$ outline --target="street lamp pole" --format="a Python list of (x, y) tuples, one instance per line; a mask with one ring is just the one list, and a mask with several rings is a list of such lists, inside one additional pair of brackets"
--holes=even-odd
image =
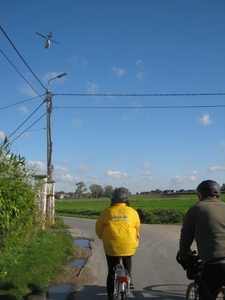
[(51, 130), (51, 121), (52, 103), (52, 97), (51, 92), (49, 86), (50, 81), (54, 80), (55, 79), (60, 78), (67, 75), (67, 73), (62, 73), (57, 76), (52, 78), (49, 80), (48, 81), (48, 87), (46, 91), (46, 100), (47, 116), (46, 120), (47, 138), (47, 182), (52, 182), (53, 165), (52, 164), (52, 149)]
[(48, 87), (46, 90), (46, 99), (47, 117), (46, 121), (47, 139), (47, 178), (46, 193), (45, 214), (45, 221), (47, 225), (51, 225), (54, 224), (54, 217), (55, 197), (55, 184), (52, 177), (53, 170), (52, 159), (52, 150), (51, 129), (51, 123), (52, 101), (52, 95), (49, 86), (50, 81), (54, 79), (60, 78), (67, 75), (67, 73), (62, 73), (55, 77), (48, 80)]

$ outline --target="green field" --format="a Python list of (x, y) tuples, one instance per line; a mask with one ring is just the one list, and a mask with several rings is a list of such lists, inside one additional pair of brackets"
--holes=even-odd
[[(159, 195), (133, 195), (129, 196), (130, 206), (136, 209), (142, 209), (145, 213), (145, 218), (141, 221), (144, 223), (157, 223), (170, 224), (181, 223), (185, 214), (190, 207), (198, 202), (197, 195), (195, 194), (182, 194), (180, 195), (169, 195), (165, 196)], [(55, 207), (56, 214), (62, 215), (66, 215), (78, 217), (83, 217), (96, 219), (102, 210), (109, 206), (110, 206), (110, 200), (107, 198), (93, 199), (94, 198), (88, 199), (84, 198), (80, 199), (75, 199), (71, 199), (57, 200)], [(225, 193), (222, 196), (222, 201), (225, 201)]]
[[(130, 206), (136, 209), (140, 208), (148, 211), (152, 211), (162, 209), (176, 209), (182, 212), (186, 212), (189, 207), (197, 203), (197, 199), (196, 195), (188, 195), (180, 196), (176, 198), (163, 197), (160, 195), (133, 195), (129, 197)], [(96, 212), (100, 212), (106, 207), (110, 206), (110, 201), (108, 198), (92, 199), (94, 198), (88, 199), (85, 198), (79, 199), (72, 199), (56, 200), (56, 213), (62, 210), (71, 211), (71, 213), (74, 211), (83, 211), (92, 210)]]

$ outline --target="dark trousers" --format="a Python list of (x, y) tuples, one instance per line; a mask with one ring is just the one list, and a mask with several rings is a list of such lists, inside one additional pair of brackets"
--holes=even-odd
[(216, 299), (216, 297), (219, 291), (220, 290), (225, 279), (225, 259), (221, 260), (205, 264), (203, 269), (201, 273), (199, 285), (199, 300), (211, 300)]
[[(111, 256), (106, 255), (107, 263), (108, 267), (107, 286), (108, 299), (110, 300), (113, 299), (112, 294), (113, 296), (114, 286), (114, 270), (116, 265), (119, 264), (119, 257)], [(132, 261), (132, 256), (126, 256), (122, 258), (122, 259), (124, 267), (126, 268), (128, 272), (130, 277), (131, 277)]]

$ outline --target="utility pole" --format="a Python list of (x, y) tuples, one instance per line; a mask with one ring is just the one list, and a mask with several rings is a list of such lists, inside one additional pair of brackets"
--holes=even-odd
[(46, 121), (47, 137), (47, 180), (48, 182), (52, 182), (52, 174), (53, 170), (52, 159), (52, 149), (51, 130), (51, 121), (52, 103), (52, 96), (50, 91), (49, 88), (48, 88), (46, 92), (46, 99), (47, 117)]
[(50, 79), (48, 82), (48, 87), (46, 91), (46, 107), (47, 111), (46, 118), (47, 142), (47, 185), (46, 206), (46, 214), (45, 223), (46, 221), (47, 225), (51, 225), (54, 224), (54, 217), (55, 197), (55, 182), (54, 182), (52, 177), (53, 169), (54, 169), (52, 163), (52, 149), (51, 128), (51, 123), (52, 101), (52, 95), (49, 86), (50, 81), (54, 79), (60, 78), (67, 75), (67, 73), (62, 73), (55, 77)]

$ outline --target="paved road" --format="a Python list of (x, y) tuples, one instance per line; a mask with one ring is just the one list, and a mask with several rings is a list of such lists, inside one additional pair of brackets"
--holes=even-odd
[[(175, 259), (178, 247), (179, 236), (180, 230), (180, 226), (166, 225), (152, 225), (142, 224), (141, 227), (140, 245), (136, 253), (133, 258), (133, 269), (132, 276), (135, 284), (135, 288), (130, 295), (129, 299), (144, 299), (179, 300), (184, 299), (185, 292), (187, 285), (190, 281), (186, 279), (184, 270), (177, 263)], [(90, 268), (94, 274), (93, 281), (89, 283), (76, 292), (75, 299), (80, 300), (90, 299), (95, 300), (107, 300), (106, 291), (106, 279), (107, 271), (106, 262), (101, 240), (99, 240), (95, 234), (95, 220), (73, 218), (63, 217), (65, 223), (76, 230), (74, 232), (81, 237), (91, 239), (92, 255), (89, 259), (85, 267)]]

